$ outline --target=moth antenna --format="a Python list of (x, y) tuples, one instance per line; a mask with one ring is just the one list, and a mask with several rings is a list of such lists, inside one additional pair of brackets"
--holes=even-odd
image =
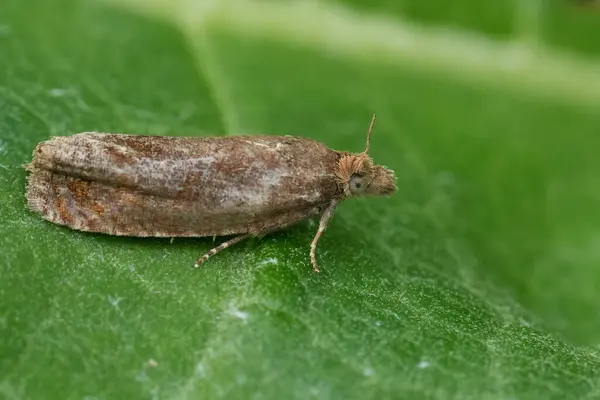
[(371, 121), (367, 137), (366, 143), (366, 147), (364, 153), (367, 154), (370, 148), (370, 146), (371, 138), (375, 123), (376, 119), (376, 114), (373, 114), (372, 121)]

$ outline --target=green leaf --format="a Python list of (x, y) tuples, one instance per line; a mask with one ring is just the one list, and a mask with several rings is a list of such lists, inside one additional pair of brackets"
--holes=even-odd
[[(0, 10), (0, 171), (0, 394), (5, 398), (107, 399), (126, 398), (327, 399), (331, 398), (582, 399), (598, 397), (600, 271), (598, 267), (599, 135), (600, 70), (591, 57), (599, 53), (600, 14), (592, 9), (538, 2), (483, 2), (463, 0), (436, 8), (417, 1), (367, 3), (131, 0), (110, 5), (72, 0), (7, 0)], [(375, 161), (397, 170), (400, 190), (393, 198), (351, 200), (341, 205), (318, 248), (322, 274), (313, 274), (308, 255), (316, 220), (226, 250), (199, 269), (188, 268), (213, 245), (213, 239), (147, 239), (88, 234), (49, 224), (25, 208), (25, 169), (36, 143), (51, 136), (96, 131), (188, 136), (269, 133), (312, 137), (338, 150), (361, 151), (372, 112), (379, 114), (370, 152)]]

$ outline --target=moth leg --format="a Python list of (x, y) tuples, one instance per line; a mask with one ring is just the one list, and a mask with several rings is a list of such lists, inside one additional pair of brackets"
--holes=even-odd
[(311, 244), (310, 252), (310, 256), (312, 265), (315, 272), (320, 272), (316, 258), (316, 250), (318, 242), (324, 231), (325, 231), (339, 201), (336, 199), (331, 201), (330, 205), (326, 209), (321, 218), (318, 231), (315, 236)]
[(205, 262), (211, 257), (231, 246), (250, 237), (252, 235), (248, 233), (247, 234), (243, 234), (235, 237), (225, 242), (214, 248), (209, 251), (204, 255), (195, 263), (194, 268), (198, 268), (201, 264)]

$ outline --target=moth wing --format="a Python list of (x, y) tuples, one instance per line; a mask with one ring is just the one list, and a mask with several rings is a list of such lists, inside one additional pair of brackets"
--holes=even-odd
[(320, 143), (307, 139), (280, 136), (204, 138), (187, 138), (86, 133), (68, 137), (59, 137), (40, 144), (34, 153), (27, 197), (30, 208), (42, 214), (45, 219), (80, 230), (132, 236), (206, 236), (265, 231), (289, 225), (316, 214), (337, 191), (333, 170), (339, 155)]

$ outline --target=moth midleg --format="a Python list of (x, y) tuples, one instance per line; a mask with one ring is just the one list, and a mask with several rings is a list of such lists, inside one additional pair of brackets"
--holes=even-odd
[(316, 258), (316, 249), (320, 238), (326, 229), (330, 220), (334, 213), (336, 207), (339, 201), (337, 199), (333, 199), (323, 214), (320, 221), (319, 228), (311, 244), (310, 251), (310, 256), (312, 265), (315, 272), (320, 272)]
[(210, 250), (205, 254), (195, 263), (194, 268), (198, 268), (201, 264), (205, 262), (211, 257), (231, 246), (250, 237), (252, 235), (249, 233), (243, 234), (235, 237), (229, 240)]

